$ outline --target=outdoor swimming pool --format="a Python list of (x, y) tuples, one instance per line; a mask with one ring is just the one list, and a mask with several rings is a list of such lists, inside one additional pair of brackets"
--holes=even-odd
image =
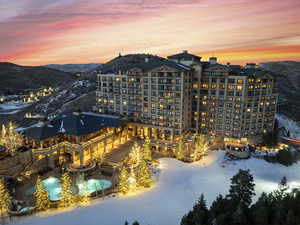
[[(112, 186), (112, 182), (108, 180), (102, 179), (90, 179), (88, 180), (83, 182), (77, 185), (78, 189), (78, 192), (76, 187), (72, 187), (73, 192), (81, 195), (85, 193), (85, 191), (87, 191), (89, 195), (90, 194), (96, 191), (98, 191), (106, 189), (111, 187)], [(52, 201), (56, 201), (60, 200), (60, 195), (62, 191), (60, 184), (61, 182), (59, 178), (54, 177), (50, 177), (42, 181), (46, 190), (48, 191), (50, 200)], [(26, 191), (26, 195), (32, 195), (35, 191), (35, 187), (33, 186)]]

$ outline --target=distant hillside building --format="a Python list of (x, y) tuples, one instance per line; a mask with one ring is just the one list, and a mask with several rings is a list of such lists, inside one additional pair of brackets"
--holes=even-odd
[(265, 132), (273, 131), (278, 96), (274, 77), (268, 72), (261, 70), (254, 64), (248, 64), (244, 67), (229, 64), (225, 65), (218, 64), (216, 57), (211, 57), (208, 62), (202, 62), (200, 57), (184, 51), (182, 53), (170, 56), (166, 59), (155, 57), (145, 57), (143, 62), (127, 63), (123, 66), (117, 65), (105, 67), (98, 73), (98, 88), (96, 94), (96, 107), (98, 112), (106, 114), (114, 114), (126, 117), (131, 121), (131, 128), (134, 134), (143, 137), (147, 136), (159, 140), (168, 141), (190, 132), (215, 136), (247, 140), (260, 136)]

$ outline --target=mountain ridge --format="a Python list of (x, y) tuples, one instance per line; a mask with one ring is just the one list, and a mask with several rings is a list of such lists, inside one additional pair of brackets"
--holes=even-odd
[(77, 73), (78, 72), (88, 72), (92, 70), (101, 65), (100, 63), (87, 63), (85, 64), (51, 64), (41, 66), (44, 67), (59, 70), (65, 72)]

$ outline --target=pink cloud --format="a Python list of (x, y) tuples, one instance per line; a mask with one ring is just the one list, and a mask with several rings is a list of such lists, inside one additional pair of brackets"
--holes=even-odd
[(19, 1), (10, 3), (14, 1), (0, 0), (0, 3), (9, 2), (4, 9), (6, 13), (4, 17), (0, 17), (0, 61), (7, 60), (28, 64), (49, 63), (59, 59), (61, 63), (68, 62), (77, 62), (82, 59), (88, 59), (107, 60), (121, 50), (125, 52), (134, 52), (142, 49), (151, 48), (155, 54), (166, 54), (187, 48), (197, 52), (206, 51), (216, 52), (225, 49), (233, 49), (260, 46), (274, 46), (284, 40), (286, 45), (289, 39), (293, 39), (293, 45), (300, 33), (298, 26), (300, 19), (299, 13), (300, 2), (292, 0), (281, 1), (277, 0), (247, 0), (146, 0), (89, 0), (85, 1), (77, 0), (49, 0), (41, 1), (35, 0)]

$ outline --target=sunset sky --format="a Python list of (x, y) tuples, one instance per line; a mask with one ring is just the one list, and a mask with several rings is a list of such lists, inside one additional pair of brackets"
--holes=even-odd
[(214, 55), (221, 62), (237, 63), (288, 60), (300, 61), (300, 0), (295, 0), (0, 0), (0, 61), (7, 61), (23, 65), (41, 65), (53, 63), (71, 63), (106, 62), (119, 54), (140, 53), (147, 53), (165, 56), (187, 50), (204, 58)]

